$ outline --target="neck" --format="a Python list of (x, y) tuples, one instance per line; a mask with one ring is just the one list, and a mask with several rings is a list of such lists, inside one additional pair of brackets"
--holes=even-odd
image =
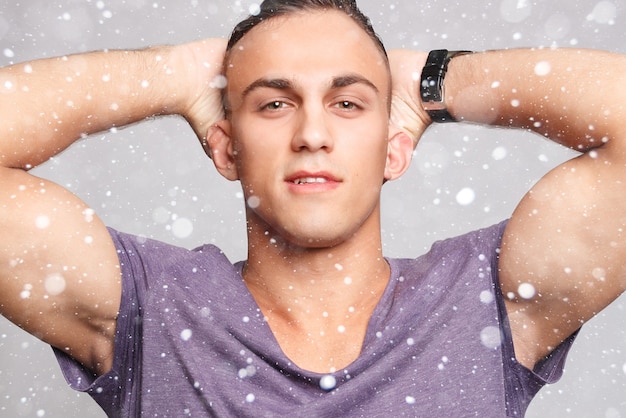
[(346, 366), (358, 356), (370, 317), (388, 283), (390, 272), (389, 266), (382, 255), (380, 233), (368, 235), (367, 239), (360, 238), (359, 233), (338, 245), (326, 248), (304, 248), (291, 245), (281, 239), (272, 239), (265, 233), (255, 234), (254, 228), (249, 228), (249, 258), (243, 273), (246, 284), (267, 319), (268, 323), (285, 354), (296, 364), (303, 368), (323, 372)]
[(313, 309), (328, 312), (349, 307), (357, 308), (361, 305), (371, 303), (369, 295), (377, 302), (381, 292), (386, 286), (389, 276), (389, 267), (382, 254), (380, 235), (364, 240), (355, 237), (338, 245), (327, 248), (304, 248), (291, 245), (283, 241), (270, 239), (264, 234), (263, 242), (252, 245), (244, 272), (244, 279), (250, 290), (261, 306), (274, 312), (280, 312), (287, 317), (296, 317), (300, 315), (306, 318), (309, 314), (298, 307)]

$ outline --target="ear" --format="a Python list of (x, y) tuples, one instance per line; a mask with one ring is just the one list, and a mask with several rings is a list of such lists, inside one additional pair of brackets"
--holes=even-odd
[(239, 178), (234, 156), (235, 155), (231, 133), (231, 126), (229, 120), (221, 120), (210, 127), (207, 132), (206, 141), (203, 145), (207, 154), (213, 161), (216, 168), (221, 175), (227, 179), (233, 181), (238, 180)]
[(414, 146), (412, 139), (403, 131), (393, 126), (390, 126), (388, 143), (387, 148), (387, 156), (384, 174), (385, 181), (394, 180), (400, 177), (409, 168), (412, 157)]

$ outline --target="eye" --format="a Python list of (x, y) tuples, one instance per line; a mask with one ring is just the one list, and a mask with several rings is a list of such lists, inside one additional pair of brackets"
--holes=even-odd
[(349, 110), (351, 110), (357, 108), (357, 105), (354, 103), (350, 101), (346, 100), (342, 101), (340, 101), (337, 105), (340, 109)]
[(359, 102), (349, 99), (341, 99), (334, 102), (333, 107), (341, 111), (350, 112), (359, 110), (364, 108), (358, 103)]
[(262, 110), (276, 111), (284, 108), (287, 107), (287, 103), (284, 102), (279, 100), (275, 100), (270, 102), (263, 105), (261, 109)]

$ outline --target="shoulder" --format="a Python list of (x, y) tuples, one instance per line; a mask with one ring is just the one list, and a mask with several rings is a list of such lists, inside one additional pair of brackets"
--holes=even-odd
[(145, 262), (164, 263), (169, 263), (174, 262), (180, 259), (187, 259), (196, 258), (201, 255), (222, 261), (223, 260), (228, 261), (222, 250), (217, 246), (210, 244), (205, 244), (193, 249), (189, 249), (159, 240), (142, 236), (121, 232), (109, 227), (108, 229), (119, 256), (124, 256), (128, 258), (138, 258)]
[(496, 250), (500, 245), (508, 220), (504, 220), (497, 224), (468, 232), (464, 234), (433, 243), (433, 249), (441, 247), (448, 250), (452, 249), (471, 254), (477, 251), (488, 250)]
[(109, 227), (110, 233), (117, 252), (123, 277), (128, 281), (134, 282), (136, 286), (147, 288), (161, 282), (169, 282), (194, 276), (198, 273), (211, 276), (224, 272), (235, 275), (238, 267), (233, 264), (219, 247), (211, 244), (206, 244), (193, 249), (189, 249), (154, 239), (121, 232)]
[(431, 266), (439, 264), (450, 265), (456, 265), (465, 263), (469, 260), (474, 259), (496, 261), (500, 251), (500, 247), (508, 220), (505, 220), (500, 223), (466, 233), (458, 236), (435, 242), (427, 253), (411, 261), (411, 264), (419, 264)]
[(498, 279), (498, 261), (500, 244), (507, 220), (498, 224), (434, 243), (428, 253), (413, 259), (389, 259), (392, 270), (392, 280), (399, 282), (395, 291), (402, 299), (407, 298), (409, 303), (423, 304), (425, 300), (432, 300), (434, 304), (433, 308), (447, 300), (463, 301), (469, 304), (478, 303), (481, 307), (486, 301), (490, 304), (495, 298), (495, 285)]

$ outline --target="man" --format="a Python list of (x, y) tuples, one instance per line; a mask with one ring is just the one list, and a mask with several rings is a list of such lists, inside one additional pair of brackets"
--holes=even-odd
[[(220, 119), (220, 77), (223, 43), (214, 41), (136, 52), (108, 52), (33, 63), (5, 69), (1, 76), (7, 99), (3, 101), (2, 188), (2, 313), (59, 350), (59, 358), (72, 386), (89, 391), (110, 415), (143, 413), (160, 415), (281, 413), (358, 415), (395, 414), (484, 415), (521, 414), (538, 387), (558, 374), (575, 330), (623, 291), (620, 201), (623, 174), (619, 77), (624, 57), (585, 51), (518, 51), (459, 55), (450, 60), (445, 82), (445, 102), (429, 114), (422, 107), (414, 78), (426, 59), (425, 55), (399, 51), (392, 56), (391, 75), (381, 46), (348, 1), (324, 5), (304, 3), (281, 13), (265, 2), (259, 17), (272, 10), (270, 18), (247, 20), (240, 38), (233, 38), (224, 63), (226, 119)], [(91, 210), (68, 191), (22, 171), (48, 159), (82, 135), (162, 114), (181, 114), (190, 122), (222, 176), (240, 180), (247, 203), (248, 261), (232, 266), (211, 246), (192, 252), (106, 230)], [(407, 169), (413, 147), (433, 117), (533, 129), (586, 154), (547, 175), (520, 204), (510, 222), (437, 245), (426, 257), (415, 260), (385, 260), (380, 247), (379, 198), (382, 183), (398, 178)], [(36, 93), (37, 108), (24, 113)]]

